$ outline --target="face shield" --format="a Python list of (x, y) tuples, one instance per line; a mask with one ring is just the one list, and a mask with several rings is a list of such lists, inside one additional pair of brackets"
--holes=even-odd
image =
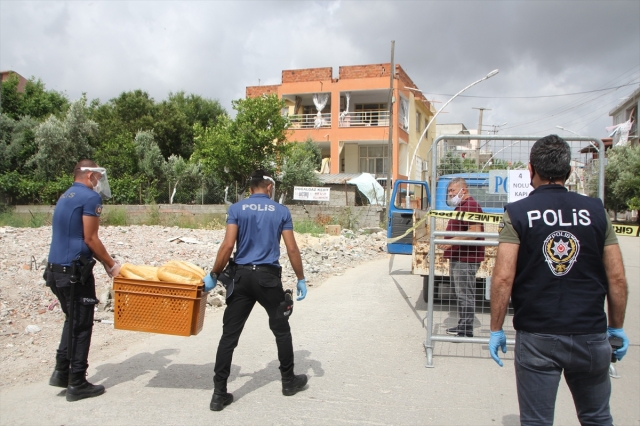
[(272, 200), (276, 199), (275, 198), (275, 196), (276, 184), (274, 179), (268, 176), (263, 176), (263, 179), (270, 181), (272, 184), (272, 189), (270, 194), (269, 195)]
[(93, 172), (95, 177), (98, 179), (93, 189), (96, 192), (103, 198), (111, 198), (111, 193), (108, 181), (106, 169), (98, 167), (83, 167), (79, 170)]

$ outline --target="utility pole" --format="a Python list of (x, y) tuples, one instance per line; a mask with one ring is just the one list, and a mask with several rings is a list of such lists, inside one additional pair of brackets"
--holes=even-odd
[[(483, 111), (486, 110), (490, 110), (488, 111), (492, 110), (487, 108), (481, 107), (474, 107), (471, 109), (478, 109), (479, 111), (479, 120), (478, 125), (477, 134), (480, 135), (482, 131)], [(480, 143), (480, 139), (477, 140), (477, 145), (475, 149), (475, 155), (476, 165), (479, 166), (479, 161)]]
[(395, 41), (391, 41), (391, 58), (390, 81), (389, 110), (389, 128), (388, 151), (387, 175), (385, 193), (385, 199), (387, 210), (388, 211), (390, 203), (392, 172), (392, 163), (393, 155), (392, 157), (393, 145), (393, 129), (394, 125), (393, 118), (393, 106), (395, 98), (394, 93), (394, 77), (395, 73), (394, 54)]

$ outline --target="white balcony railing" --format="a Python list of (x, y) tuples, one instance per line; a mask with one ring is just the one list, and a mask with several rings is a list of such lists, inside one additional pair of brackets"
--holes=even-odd
[(365, 111), (341, 113), (339, 124), (340, 127), (364, 127), (375, 126), (380, 127), (389, 125), (389, 111), (385, 110), (372, 110), (370, 111)]
[(302, 129), (325, 128), (331, 128), (331, 113), (325, 113), (321, 115), (320, 119), (317, 114), (303, 114), (289, 115), (289, 118), (292, 124), (291, 127), (293, 129)]

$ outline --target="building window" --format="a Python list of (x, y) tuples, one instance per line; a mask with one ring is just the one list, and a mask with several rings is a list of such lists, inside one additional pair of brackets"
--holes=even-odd
[(359, 154), (360, 172), (369, 173), (376, 175), (386, 174), (388, 169), (388, 146), (384, 145), (376, 145), (372, 146), (359, 146)]
[(420, 132), (421, 130), (421, 113), (417, 112), (416, 113), (416, 132)]

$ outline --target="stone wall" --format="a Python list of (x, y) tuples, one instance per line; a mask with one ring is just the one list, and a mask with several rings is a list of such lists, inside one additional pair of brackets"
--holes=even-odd
[[(329, 220), (341, 224), (343, 228), (348, 227), (355, 229), (367, 227), (377, 227), (386, 222), (384, 208), (377, 206), (351, 206), (301, 205), (287, 205), (290, 210), (294, 221), (309, 220), (324, 222)], [(175, 204), (171, 205), (161, 204), (156, 206), (138, 205), (104, 205), (103, 215), (108, 214), (111, 209), (125, 209), (127, 217), (127, 223), (141, 223), (153, 213), (155, 207), (159, 215), (225, 215), (228, 206), (222, 205), (191, 205)], [(41, 213), (52, 214), (55, 206), (29, 205), (21, 205), (15, 207), (14, 213), (22, 215)]]

